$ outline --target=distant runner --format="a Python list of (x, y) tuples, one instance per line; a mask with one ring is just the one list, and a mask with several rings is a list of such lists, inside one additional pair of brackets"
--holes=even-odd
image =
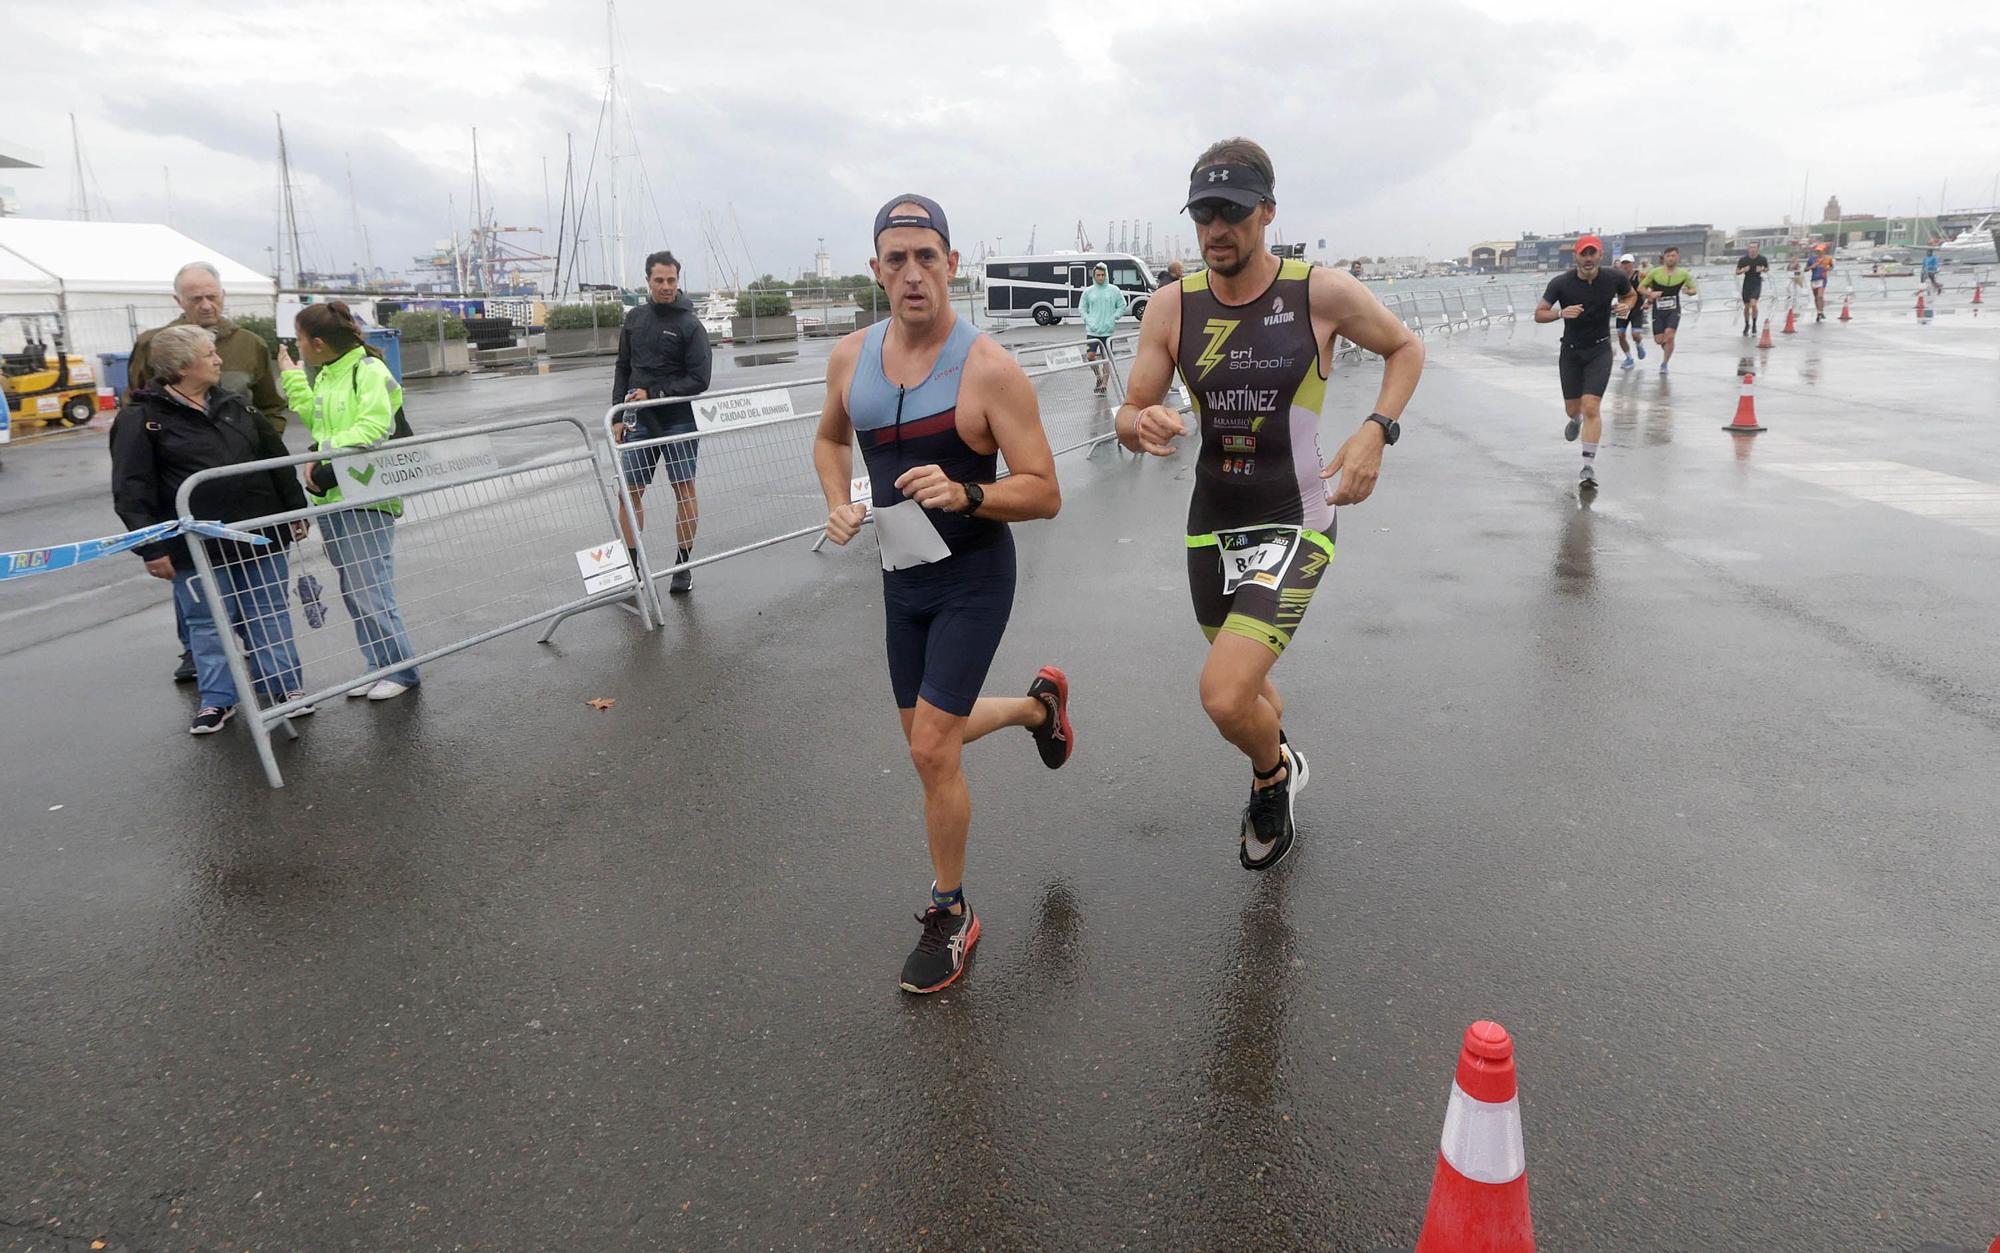
[[(1030, 728), (1045, 766), (1062, 767), (1073, 748), (1066, 676), (1054, 666), (1043, 666), (1023, 698), (980, 697), (979, 693), (1012, 611), (1016, 551), (1006, 523), (1054, 517), (1062, 501), (1033, 386), (1010, 354), (953, 313), (947, 287), (959, 264), (942, 207), (914, 193), (891, 199), (875, 216), (872, 270), (889, 297), (891, 317), (843, 338), (830, 357), (825, 400), (812, 455), (829, 509), (826, 534), (838, 545), (854, 539), (871, 506), (881, 555), (890, 681), (911, 757), (923, 784), (925, 824), (935, 876), (918, 943), (903, 965), (899, 983), (909, 993), (934, 993), (956, 980), (980, 934), (980, 922), (964, 898), (963, 881), (971, 804), (961, 761), (963, 746), (1006, 726)], [(850, 502), (853, 442), (859, 437), (872, 490), (869, 507)], [(997, 482), (996, 454), (1005, 456), (1010, 476)]]
[[(1176, 456), (1175, 440), (1190, 433), (1177, 412), (1161, 403), (1177, 366), (1198, 412), (1199, 438), (1186, 530), (1188, 576), (1196, 620), (1210, 644), (1198, 689), (1204, 709), (1221, 735), (1248, 757), (1254, 778), (1238, 829), (1240, 865), (1249, 870), (1267, 870), (1283, 860), (1296, 839), (1295, 800), (1309, 782), (1309, 764), (1282, 731), (1283, 703), (1268, 674), (1297, 631), (1334, 553), (1335, 506), (1365, 501), (1378, 479), (1383, 449), (1400, 438), (1399, 418), (1418, 384), (1424, 353), (1421, 343), (1350, 274), (1271, 254), (1264, 239), (1275, 213), (1273, 165), (1262, 146), (1240, 137), (1212, 145), (1194, 165), (1186, 204), (1207, 268), (1155, 292), (1143, 315), (1138, 348), (1115, 429), (1128, 451)], [(1317, 437), (1336, 335), (1385, 358), (1376, 407), (1322, 469)]]
[(1670, 246), (1662, 252), (1662, 264), (1648, 271), (1640, 286), (1652, 306), (1654, 336), (1662, 351), (1662, 361), (1658, 371), (1663, 375), (1667, 374), (1675, 346), (1683, 296), (1697, 294), (1697, 287), (1690, 271), (1679, 268), (1679, 248)]
[(1126, 313), (1126, 302), (1123, 292), (1109, 283), (1107, 264), (1099, 262), (1093, 267), (1093, 284), (1084, 290), (1079, 300), (1079, 307), (1085, 324), (1088, 360), (1098, 363), (1093, 367), (1096, 375), (1095, 394), (1104, 394), (1107, 389), (1111, 351), (1111, 338), (1115, 332), (1117, 320)]
[(1813, 254), (1809, 262), (1810, 282), (1817, 315), (1815, 320), (1824, 322), (1826, 293), (1834, 266), (1834, 258), (1825, 243), (1815, 244)]
[(1931, 287), (1934, 295), (1942, 295), (1943, 289), (1940, 274), (1941, 263), (1934, 250), (1928, 250), (1922, 264), (1922, 281)]
[(1559, 358), (1559, 375), (1566, 413), (1565, 440), (1574, 441), (1583, 436), (1579, 492), (1594, 492), (1597, 488), (1596, 461), (1601, 435), (1601, 402), (1611, 371), (1610, 320), (1613, 313), (1630, 314), (1638, 299), (1627, 275), (1620, 270), (1601, 270), (1602, 240), (1587, 234), (1576, 241), (1574, 269), (1551, 280), (1533, 315), (1537, 324), (1565, 320)]
[[(1640, 361), (1647, 357), (1644, 342), (1646, 309), (1644, 300), (1636, 295), (1641, 275), (1635, 254), (1627, 253), (1618, 258), (1617, 269), (1634, 291), (1635, 297), (1628, 305), (1620, 308), (1616, 318), (1617, 347), (1623, 355), (1620, 369), (1629, 370), (1634, 368), (1633, 352), (1634, 348)], [(1629, 328), (1630, 343), (1626, 342)]]
[(1760, 254), (1760, 245), (1753, 241), (1747, 244), (1745, 255), (1738, 260), (1734, 273), (1742, 280), (1741, 292), (1744, 320), (1742, 334), (1746, 336), (1756, 333), (1758, 309), (1764, 275), (1769, 267), (1769, 260)]

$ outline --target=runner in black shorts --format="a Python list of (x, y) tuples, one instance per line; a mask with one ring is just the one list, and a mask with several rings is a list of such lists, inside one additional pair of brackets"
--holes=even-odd
[(1600, 268), (1603, 246), (1598, 236), (1585, 235), (1576, 242), (1574, 269), (1551, 280), (1534, 314), (1537, 324), (1565, 320), (1559, 359), (1559, 373), (1566, 414), (1565, 440), (1583, 439), (1579, 491), (1595, 491), (1597, 484), (1595, 465), (1601, 434), (1600, 402), (1611, 372), (1610, 320), (1613, 312), (1630, 313), (1635, 295), (1628, 279), (1617, 270), (1606, 272)]
[[(895, 701), (925, 796), (925, 820), (935, 877), (920, 939), (903, 966), (899, 985), (909, 992), (935, 992), (957, 979), (982, 928), (962, 892), (971, 804), (961, 762), (962, 746), (1008, 725), (1031, 729), (1044, 764), (1058, 769), (1072, 752), (1066, 676), (1054, 666), (1043, 666), (1023, 698), (980, 697), (979, 693), (1012, 611), (1016, 556), (1007, 523), (1055, 516), (1061, 497), (1032, 385), (1009, 353), (952, 313), (947, 288), (959, 265), (943, 209), (925, 197), (904, 194), (887, 202), (876, 216), (873, 271), (891, 301), (891, 318), (844, 338), (831, 356), (824, 408), (814, 446), (815, 466), (828, 502), (827, 536), (841, 546), (853, 538), (872, 507), (882, 560), (888, 664)], [(869, 504), (851, 503), (852, 447), (858, 437), (868, 469)], [(996, 481), (996, 455), (1005, 455), (1010, 476)]]
[[(1634, 368), (1633, 352), (1635, 348), (1638, 360), (1644, 360), (1646, 355), (1644, 340), (1645, 305), (1643, 299), (1635, 299), (1629, 308), (1619, 311), (1616, 318), (1617, 341), (1619, 351), (1624, 354), (1620, 369), (1627, 370)], [(1636, 290), (1641, 276), (1635, 255), (1627, 252), (1618, 259), (1617, 269)]]
[[(1240, 865), (1265, 870), (1283, 860), (1297, 836), (1293, 801), (1309, 781), (1309, 765), (1282, 731), (1283, 700), (1268, 676), (1296, 633), (1334, 553), (1334, 507), (1367, 499), (1422, 370), (1423, 345), (1351, 274), (1272, 255), (1264, 235), (1275, 214), (1273, 166), (1263, 147), (1241, 137), (1212, 145), (1194, 165), (1186, 204), (1208, 268), (1155, 291), (1143, 315), (1139, 343), (1116, 429), (1125, 448), (1158, 456), (1176, 456), (1174, 440), (1189, 433), (1179, 414), (1162, 403), (1176, 366), (1195, 403), (1200, 437), (1184, 542), (1195, 618), (1210, 644), (1199, 687), (1204, 709), (1222, 736), (1248, 757), (1254, 778), (1238, 827)], [(1336, 335), (1385, 359), (1376, 408), (1322, 468), (1317, 435)]]
[(1674, 352), (1684, 297), (1698, 293), (1692, 273), (1679, 266), (1679, 248), (1669, 247), (1662, 252), (1662, 264), (1649, 270), (1641, 281), (1641, 290), (1651, 303), (1653, 334), (1662, 354), (1659, 372), (1666, 375)]
[(1752, 241), (1747, 244), (1746, 254), (1737, 261), (1735, 273), (1742, 280), (1741, 298), (1744, 317), (1742, 335), (1747, 336), (1754, 334), (1757, 328), (1758, 311), (1764, 277), (1769, 268), (1769, 260), (1761, 255), (1759, 242)]

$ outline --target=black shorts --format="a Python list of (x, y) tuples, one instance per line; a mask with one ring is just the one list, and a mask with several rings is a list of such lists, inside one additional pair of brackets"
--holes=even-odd
[(995, 543), (956, 553), (943, 561), (886, 572), (883, 576), (887, 657), (892, 689), (898, 709), (914, 709), (919, 697), (946, 713), (962, 717), (970, 714), (1009, 622), (1015, 589), (1015, 551), (1011, 535), (1002, 529)]
[(1110, 336), (1087, 336), (1086, 358), (1092, 360), (1108, 359), (1111, 355)]
[[(663, 459), (666, 463), (669, 484), (690, 483), (696, 476), (699, 447), (699, 439), (689, 439), (669, 444), (658, 444), (621, 451), (622, 476), (627, 489), (645, 488), (651, 484)], [(640, 410), (636, 412), (637, 426), (627, 430), (626, 440), (645, 440), (694, 432), (697, 428), (691, 412), (679, 419), (669, 420), (663, 416), (663, 410)]]
[(1656, 303), (1652, 319), (1652, 331), (1656, 336), (1676, 329), (1680, 323), (1681, 312), (1678, 306), (1662, 309)]
[(1612, 367), (1613, 349), (1607, 339), (1592, 347), (1577, 350), (1564, 345), (1559, 356), (1559, 372), (1564, 400), (1575, 400), (1587, 395), (1602, 397), (1607, 389)]
[(1616, 318), (1616, 326), (1618, 330), (1623, 331), (1629, 329), (1636, 333), (1644, 333), (1645, 308), (1643, 300), (1632, 307), (1627, 315)]
[(1741, 296), (1744, 302), (1760, 301), (1761, 297), (1761, 282), (1755, 283), (1746, 281), (1743, 285)]
[[(1189, 587), (1197, 622), (1210, 643), (1223, 631), (1265, 643), (1274, 654), (1282, 655), (1310, 604), (1323, 572), (1335, 555), (1333, 535), (1296, 527), (1261, 527), (1186, 537)], [(1283, 546), (1272, 565), (1248, 570), (1230, 591), (1224, 561), (1259, 551), (1275, 540)]]

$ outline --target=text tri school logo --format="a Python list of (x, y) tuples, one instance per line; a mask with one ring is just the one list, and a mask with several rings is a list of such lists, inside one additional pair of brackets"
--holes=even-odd
[(1223, 360), (1222, 346), (1238, 326), (1240, 321), (1231, 319), (1210, 319), (1204, 324), (1203, 333), (1210, 337), (1207, 344), (1196, 363), (1202, 368), (1198, 378), (1204, 378), (1218, 364)]

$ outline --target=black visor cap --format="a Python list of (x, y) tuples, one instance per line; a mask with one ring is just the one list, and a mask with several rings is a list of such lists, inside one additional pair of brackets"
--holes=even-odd
[(1220, 163), (1196, 169), (1191, 178), (1187, 204), (1191, 205), (1202, 200), (1217, 199), (1248, 207), (1253, 207), (1273, 197), (1269, 182), (1251, 166), (1234, 163)]

